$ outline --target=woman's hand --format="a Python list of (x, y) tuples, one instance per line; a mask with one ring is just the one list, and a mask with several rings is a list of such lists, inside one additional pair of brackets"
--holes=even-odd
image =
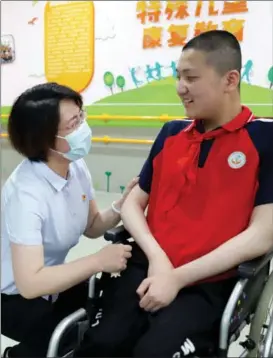
[(120, 200), (119, 200), (115, 203), (115, 207), (120, 211), (123, 204), (133, 188), (137, 185), (139, 181), (139, 177), (136, 177), (132, 179), (127, 185)]
[(116, 273), (125, 270), (127, 266), (127, 260), (132, 256), (131, 252), (133, 248), (129, 245), (117, 244), (111, 244), (107, 245), (95, 254), (95, 256), (98, 260), (98, 265), (99, 269), (98, 271), (110, 273)]
[(137, 178), (133, 178), (128, 184), (123, 194), (122, 198), (123, 202), (124, 202), (131, 191), (135, 186), (136, 185), (137, 185), (139, 181), (139, 177), (135, 177)]

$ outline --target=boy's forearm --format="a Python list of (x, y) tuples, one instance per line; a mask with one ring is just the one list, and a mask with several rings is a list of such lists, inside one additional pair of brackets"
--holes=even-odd
[(191, 284), (217, 275), (228, 271), (236, 267), (243, 262), (251, 260), (265, 254), (273, 248), (272, 233), (272, 228), (262, 230), (262, 227), (255, 228), (255, 226), (249, 228), (240, 234), (236, 236), (208, 254), (174, 270), (174, 274), (176, 275), (181, 288)]
[(121, 216), (123, 223), (125, 227), (130, 233), (136, 242), (146, 255), (149, 260), (156, 255), (161, 255), (165, 253), (163, 251), (152, 234), (148, 226), (144, 212), (140, 205), (129, 198), (123, 205), (121, 212)]

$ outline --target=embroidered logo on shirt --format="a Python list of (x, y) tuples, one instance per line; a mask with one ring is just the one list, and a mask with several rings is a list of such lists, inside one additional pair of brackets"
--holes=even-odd
[(86, 201), (86, 195), (84, 193), (82, 196), (82, 201)]
[(234, 169), (238, 169), (242, 167), (246, 164), (246, 157), (244, 153), (237, 151), (238, 152), (233, 152), (228, 158), (228, 163), (230, 167)]

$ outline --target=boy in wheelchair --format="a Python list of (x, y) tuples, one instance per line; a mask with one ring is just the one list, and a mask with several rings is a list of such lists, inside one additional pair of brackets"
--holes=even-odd
[[(178, 63), (177, 74), (177, 90), (188, 115), (194, 121), (175, 121), (165, 124), (157, 137), (140, 175), (139, 185), (133, 189), (122, 209), (123, 224), (134, 238), (132, 256), (125, 271), (118, 277), (105, 277), (100, 320), (90, 328), (81, 348), (75, 352), (76, 356), (112, 357), (116, 356), (156, 357), (209, 356), (215, 352), (220, 321), (228, 299), (237, 281), (234, 268), (241, 263), (266, 254), (273, 248), (273, 145), (273, 121), (255, 118), (247, 107), (240, 105), (240, 90), (241, 52), (237, 39), (228, 32), (217, 30), (204, 33), (190, 40), (184, 47)], [(147, 221), (144, 213), (148, 204)]]

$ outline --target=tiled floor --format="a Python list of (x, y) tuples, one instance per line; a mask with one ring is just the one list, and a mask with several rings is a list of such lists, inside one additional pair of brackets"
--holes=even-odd
[[(76, 259), (87, 255), (91, 253), (95, 252), (105, 245), (106, 243), (102, 238), (95, 240), (90, 240), (84, 237), (82, 237), (79, 244), (70, 252), (67, 259), (68, 261)], [(97, 193), (97, 201), (100, 208), (103, 209), (109, 206), (112, 202), (114, 200), (119, 197), (119, 194), (101, 193)], [(241, 347), (237, 343), (233, 343), (230, 349), (229, 356), (232, 357), (238, 357), (242, 351)], [(1, 336), (1, 354), (7, 345), (8, 346), (15, 344), (14, 343), (5, 337)], [(247, 333), (247, 329), (243, 333), (243, 337)]]

